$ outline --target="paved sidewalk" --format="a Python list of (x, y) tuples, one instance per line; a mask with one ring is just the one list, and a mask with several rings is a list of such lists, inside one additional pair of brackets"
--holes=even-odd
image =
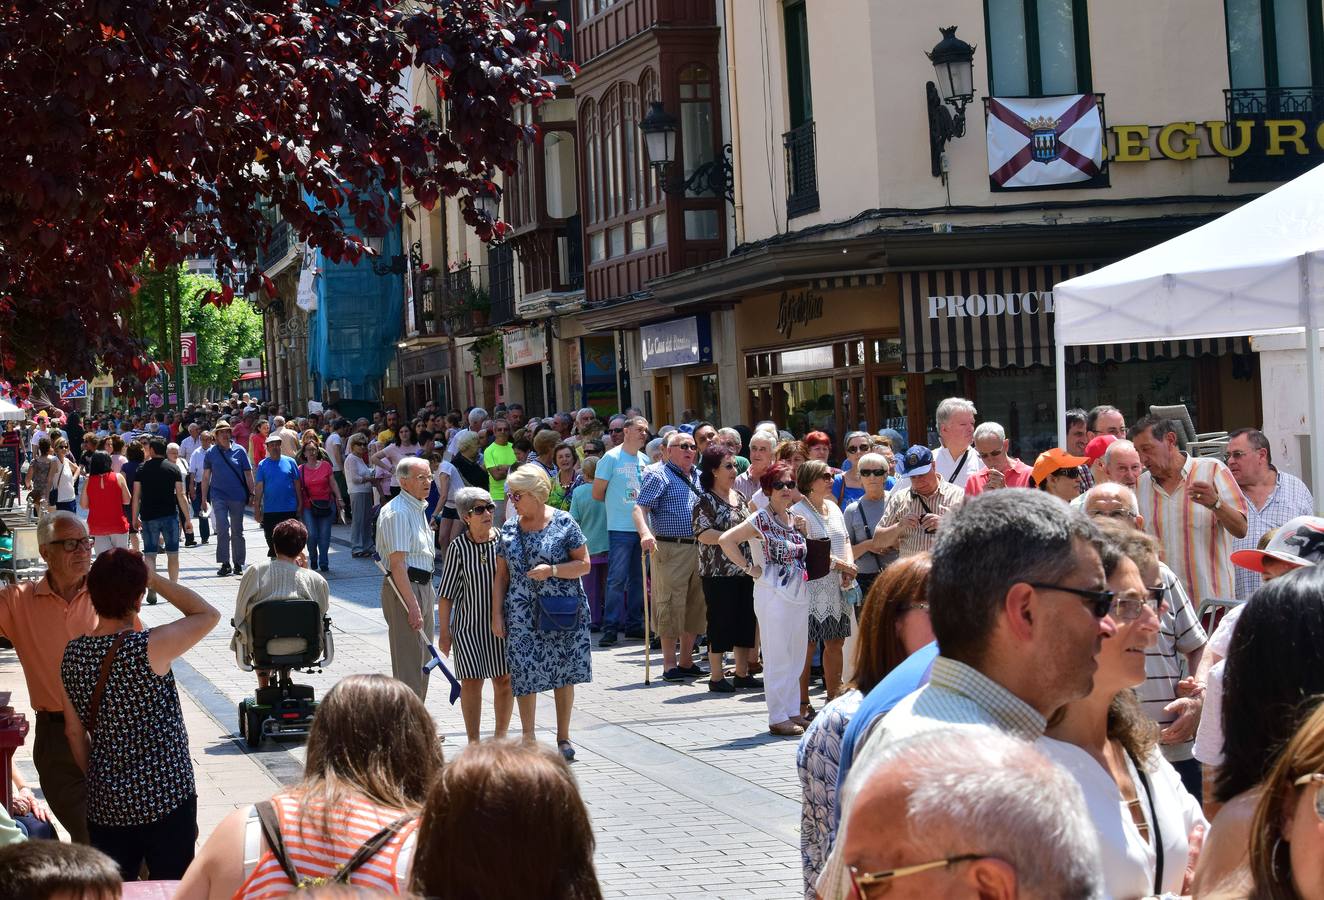
[[(593, 820), (599, 877), (607, 897), (691, 898), (708, 897), (790, 898), (802, 896), (799, 852), (799, 787), (795, 772), (795, 741), (768, 736), (762, 693), (709, 694), (704, 684), (662, 683), (659, 655), (653, 653), (653, 685), (643, 686), (643, 644), (635, 642), (593, 653), (594, 682), (578, 689), (571, 734), (579, 753), (573, 768)], [(222, 625), (175, 665), (199, 778), (201, 841), (232, 807), (268, 796), (279, 783), (297, 780), (303, 760), (302, 744), (265, 742), (260, 750), (250, 751), (238, 741), (237, 704), (255, 687), (254, 677), (238, 668), (229, 647), (236, 577), (217, 578), (213, 545), (181, 550), (181, 577), (222, 612)], [(339, 679), (354, 672), (390, 672), (388, 644), (378, 598), (381, 577), (372, 561), (351, 559), (343, 525), (333, 537), (330, 581), (336, 660), (323, 674), (299, 675), (297, 681), (315, 686), (319, 699)], [(446, 737), (446, 753), (457, 753), (465, 739), (459, 709), (448, 705), (443, 681), (437, 675), (427, 705)], [(552, 743), (554, 718), (550, 695), (539, 699), (539, 736)], [(0, 653), (0, 685), (23, 684), (12, 653)], [(266, 554), (261, 532), (250, 519), (247, 530), (250, 563)], [(170, 620), (175, 612), (165, 604), (142, 609), (147, 625)], [(489, 692), (484, 728), (491, 731)], [(14, 704), (21, 709), (27, 698), (16, 692)]]

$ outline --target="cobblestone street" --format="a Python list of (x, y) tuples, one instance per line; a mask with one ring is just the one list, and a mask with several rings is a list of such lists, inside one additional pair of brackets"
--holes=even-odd
[[(644, 687), (642, 642), (630, 642), (609, 650), (594, 650), (594, 681), (578, 690), (571, 734), (579, 752), (573, 769), (593, 819), (599, 877), (606, 896), (664, 898), (791, 898), (800, 895), (799, 788), (795, 773), (795, 741), (768, 737), (762, 693), (708, 694), (704, 685), (663, 683), (659, 655), (653, 653), (653, 685)], [(181, 550), (181, 577), (222, 612), (222, 624), (173, 668), (180, 686), (199, 787), (200, 842), (231, 809), (263, 798), (300, 775), (303, 744), (267, 742), (252, 752), (238, 739), (237, 705), (255, 686), (254, 676), (239, 669), (229, 648), (231, 615), (238, 579), (215, 577), (214, 545)], [(387, 636), (378, 601), (380, 576), (371, 560), (351, 559), (344, 527), (337, 527), (332, 546), (330, 586), (336, 660), (323, 674), (299, 675), (297, 681), (315, 686), (319, 699), (340, 677), (359, 672), (390, 672)], [(427, 705), (446, 737), (446, 753), (456, 753), (465, 742), (459, 707), (449, 707), (443, 681), (436, 675)], [(0, 652), (0, 686), (14, 692), (14, 707), (27, 711), (27, 693), (15, 655)], [(552, 742), (554, 719), (550, 694), (539, 706), (540, 739)], [(260, 530), (248, 520), (249, 563), (261, 559), (265, 547)], [(143, 608), (146, 625), (167, 621), (176, 613), (165, 604)], [(30, 738), (18, 757), (21, 771), (35, 782)], [(483, 729), (491, 732), (489, 693)]]

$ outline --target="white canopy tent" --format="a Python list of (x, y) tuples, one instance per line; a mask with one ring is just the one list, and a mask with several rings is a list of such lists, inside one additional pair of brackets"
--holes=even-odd
[(26, 417), (26, 413), (21, 408), (0, 397), (0, 421), (23, 421)]
[(1312, 483), (1317, 512), (1324, 508), (1324, 443), (1319, 439), (1324, 422), (1324, 403), (1319, 368), (1319, 329), (1324, 323), (1324, 165), (1209, 223), (1107, 267), (1058, 284), (1054, 288), (1059, 442), (1065, 447), (1066, 346), (1206, 338), (1305, 331)]

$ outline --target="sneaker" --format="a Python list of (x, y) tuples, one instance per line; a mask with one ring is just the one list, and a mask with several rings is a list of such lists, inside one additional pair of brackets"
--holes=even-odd
[(231, 575), (233, 571), (229, 563), (223, 563), (217, 571), (217, 577), (225, 577)]
[(598, 643), (598, 647), (614, 647), (618, 641), (617, 633), (613, 631), (604, 631)]
[(762, 680), (751, 675), (742, 676), (736, 675), (731, 679), (734, 687), (738, 689), (761, 689), (763, 686)]
[(708, 685), (709, 692), (720, 693), (734, 693), (735, 689), (731, 682), (724, 678), (716, 681), (709, 680)]
[(671, 682), (683, 682), (687, 680), (691, 677), (688, 673), (678, 667), (674, 667), (665, 671), (662, 676), (664, 681)]
[(202, 538), (200, 543), (203, 545), (208, 545), (210, 539), (208, 537)]
[(246, 568), (242, 565), (236, 565), (233, 570), (233, 575), (237, 576), (241, 576)]
[(323, 565), (318, 568), (318, 571), (323, 574), (329, 574), (329, 566)]
[(691, 664), (690, 666), (684, 667), (677, 667), (680, 671), (692, 677), (703, 677), (709, 674), (707, 671), (696, 664)]
[(572, 762), (575, 758), (575, 749), (569, 740), (563, 740), (557, 742), (558, 749), (563, 757), (568, 762)]
[(185, 546), (190, 548), (198, 546), (196, 539), (191, 536), (186, 539)]

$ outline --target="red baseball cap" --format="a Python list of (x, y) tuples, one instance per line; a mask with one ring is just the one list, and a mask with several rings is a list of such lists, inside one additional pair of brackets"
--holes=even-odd
[(1099, 435), (1089, 441), (1085, 448), (1085, 456), (1089, 463), (1092, 464), (1102, 457), (1103, 457), (1109, 445), (1118, 439), (1117, 436), (1110, 434)]

